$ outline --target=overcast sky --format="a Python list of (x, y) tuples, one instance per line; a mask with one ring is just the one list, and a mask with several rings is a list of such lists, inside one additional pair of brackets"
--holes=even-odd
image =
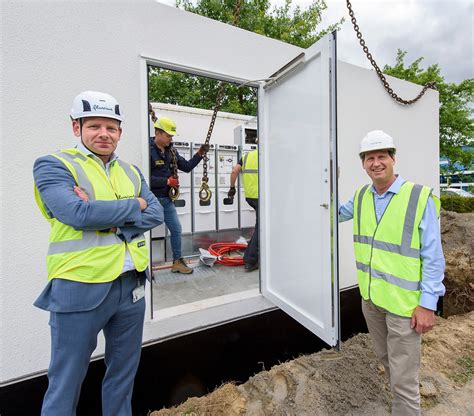
[[(423, 67), (438, 63), (447, 82), (458, 82), (474, 76), (474, 40), (473, 36), (474, 16), (474, 0), (352, 0), (351, 3), (361, 31), (368, 47), (380, 67), (386, 64), (394, 64), (397, 48), (407, 51), (405, 62), (410, 62), (424, 56)], [(340, 59), (359, 65), (367, 65), (367, 60), (359, 44), (348, 15), (345, 0), (327, 0), (328, 8), (323, 15), (323, 28), (341, 16), (347, 17), (343, 27), (338, 33), (338, 54)], [(301, 1), (301, 5), (309, 3)]]
[[(420, 57), (424, 57), (423, 68), (436, 63), (440, 66), (446, 81), (458, 83), (465, 79), (474, 77), (474, 0), (352, 0), (351, 2), (363, 36), (370, 51), (380, 67), (386, 64), (394, 64), (397, 48), (408, 51), (405, 62), (409, 63)], [(347, 12), (345, 0), (327, 0), (328, 7), (324, 13), (321, 29), (343, 17), (347, 18), (337, 35), (339, 59), (364, 67), (370, 66), (358, 42)], [(293, 0), (293, 4), (306, 7), (312, 2), (308, 0)], [(174, 5), (174, 0), (158, 0), (170, 5)], [(271, 0), (276, 5), (282, 5), (284, 0)]]

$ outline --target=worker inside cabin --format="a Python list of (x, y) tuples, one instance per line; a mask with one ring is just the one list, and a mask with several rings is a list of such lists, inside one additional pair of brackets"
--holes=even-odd
[(438, 298), (446, 293), (443, 283), (445, 262), (441, 244), (439, 221), (440, 202), (429, 187), (413, 183), (394, 173), (396, 147), (391, 136), (380, 130), (370, 131), (362, 140), (359, 153), (363, 167), (372, 182), (357, 189), (353, 198), (339, 209), (340, 221), (353, 220), (353, 239), (359, 287), (362, 298), (362, 309), (378, 357), (383, 365), (390, 384), (393, 397), (392, 414), (401, 416), (420, 415), (419, 373), (421, 350), (421, 335), (434, 327)]
[(134, 380), (140, 357), (145, 307), (144, 290), (150, 259), (144, 233), (163, 223), (163, 209), (149, 188), (140, 170), (135, 166), (119, 158), (115, 151), (122, 135), (122, 112), (117, 100), (104, 92), (87, 91), (75, 96), (70, 114), (73, 132), (79, 141), (77, 145), (37, 159), (34, 165), (35, 198), (41, 212), (51, 226), (47, 258), (48, 284), (34, 305), (50, 312), (51, 346), (51, 359), (48, 374), (49, 385), (44, 398), (41, 415), (46, 416), (75, 415), (82, 383), (87, 371), (92, 352), (96, 349), (98, 332), (103, 331), (105, 339), (105, 363), (107, 368), (102, 384), (102, 412), (103, 416), (132, 415), (131, 400)]
[(179, 183), (178, 170), (185, 172), (191, 172), (199, 163), (209, 150), (209, 144), (203, 144), (194, 156), (189, 160), (184, 159), (173, 146), (173, 138), (177, 133), (176, 123), (170, 118), (162, 116), (157, 117), (152, 112), (152, 119), (154, 119), (154, 137), (150, 138), (150, 180), (151, 190), (158, 199), (164, 210), (164, 221), (170, 233), (170, 239), (173, 256), (173, 263), (171, 271), (175, 273), (180, 273), (189, 274), (193, 272), (192, 268), (188, 267), (182, 256), (181, 239), (182, 228), (179, 220), (174, 201), (179, 194)]
[(244, 267), (245, 271), (250, 272), (259, 268), (259, 202), (258, 173), (258, 149), (254, 149), (245, 154), (233, 168), (231, 173), (230, 182), (230, 188), (228, 192), (228, 197), (233, 199), (236, 193), (236, 183), (239, 173), (242, 173), (245, 197), (247, 202), (256, 212), (256, 220), (254, 230), (251, 238), (244, 253)]

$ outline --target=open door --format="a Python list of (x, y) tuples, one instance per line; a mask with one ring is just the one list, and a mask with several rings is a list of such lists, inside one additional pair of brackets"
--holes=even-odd
[(259, 93), (259, 117), (260, 157), (259, 192), (260, 201), (262, 294), (332, 347), (339, 342), (339, 304), (337, 239), (336, 110), (336, 39), (334, 33), (323, 38), (273, 76), (271, 81), (261, 85)]

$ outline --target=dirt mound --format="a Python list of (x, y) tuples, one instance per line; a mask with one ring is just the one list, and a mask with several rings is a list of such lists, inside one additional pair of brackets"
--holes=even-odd
[[(178, 407), (153, 412), (150, 416), (189, 415), (209, 416), (222, 415), (230, 416), (243, 415), (251, 416), (272, 415), (327, 415), (378, 416), (389, 415), (390, 394), (383, 372), (375, 357), (369, 336), (365, 334), (359, 334), (343, 344), (341, 352), (326, 350), (306, 356), (275, 366), (271, 370), (259, 373), (240, 386), (226, 384), (204, 397), (190, 399)], [(474, 371), (474, 312), (461, 316), (446, 319), (438, 318), (438, 324), (435, 329), (423, 337), (421, 378), (424, 409), (449, 402), (451, 395), (470, 379)]]
[(446, 262), (445, 280), (446, 292), (443, 305), (445, 317), (455, 314), (468, 312), (474, 310), (474, 213), (461, 214), (447, 211), (443, 211), (441, 215), (441, 231), (442, 241)]
[[(149, 416), (186, 415), (190, 416), (243, 415), (254, 416), (269, 415), (316, 415), (389, 416), (391, 398), (387, 382), (374, 354), (369, 336), (365, 334), (359, 334), (344, 343), (340, 352), (326, 350), (290, 361), (257, 374), (241, 385), (225, 384), (207, 396), (190, 399), (178, 407), (152, 412)], [(463, 415), (467, 409), (472, 409), (470, 392), (474, 390), (474, 380), (470, 381), (474, 374), (474, 311), (464, 315), (452, 316), (447, 319), (437, 318), (437, 325), (434, 330), (423, 336), (422, 347), (421, 383), (422, 405), (427, 414), (434, 415), (442, 414)], [(446, 260), (445, 284), (448, 289), (443, 303), (445, 315), (474, 310), (474, 266), (474, 214), (461, 214), (443, 211), (441, 218), (442, 242)], [(465, 384), (465, 389), (458, 391)]]

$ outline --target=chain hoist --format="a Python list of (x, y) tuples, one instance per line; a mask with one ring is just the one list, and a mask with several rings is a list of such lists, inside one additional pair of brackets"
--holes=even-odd
[(357, 24), (357, 23), (352, 6), (349, 0), (346, 0), (346, 3), (353, 26), (363, 50), (376, 72), (388, 94), (396, 101), (401, 104), (405, 105), (409, 105), (413, 104), (417, 101), (424, 95), (428, 88), (436, 90), (436, 83), (429, 83), (425, 84), (423, 88), (420, 92), (414, 99), (408, 100), (403, 99), (396, 94), (390, 86), (385, 76), (373, 58), (367, 47)]
[[(206, 151), (203, 156), (203, 171), (201, 187), (199, 193), (199, 197), (202, 202), (208, 202), (212, 195), (208, 182), (209, 181), (208, 174), (208, 163), (209, 159)], [(216, 118), (218, 112), (221, 106), (222, 102), (222, 98), (225, 91), (225, 85), (223, 81), (219, 85), (219, 89), (217, 94), (216, 101), (210, 123), (206, 138), (204, 144), (208, 146), (210, 141)]]
[[(208, 163), (209, 159), (206, 151), (203, 156), (203, 172), (202, 181), (199, 193), (199, 196), (201, 203), (207, 203), (211, 200), (212, 193), (209, 187), (208, 180), (209, 182), (208, 173)], [(219, 87), (214, 108), (209, 127), (206, 138), (204, 144), (208, 146), (211, 138), (217, 114), (221, 106), (223, 97), (225, 92), (225, 83), (221, 81)], [(237, 26), (240, 20), (241, 6), (242, 0), (237, 0), (233, 16), (232, 25)]]
[[(171, 162), (170, 166), (173, 178), (179, 180), (178, 173), (177, 159), (176, 150), (171, 143), (169, 148), (171, 155)], [(171, 200), (175, 201), (179, 198), (180, 194), (179, 187), (170, 186), (168, 194)], [(151, 103), (149, 103), (149, 113), (152, 120), (154, 124), (158, 119), (152, 107)]]

